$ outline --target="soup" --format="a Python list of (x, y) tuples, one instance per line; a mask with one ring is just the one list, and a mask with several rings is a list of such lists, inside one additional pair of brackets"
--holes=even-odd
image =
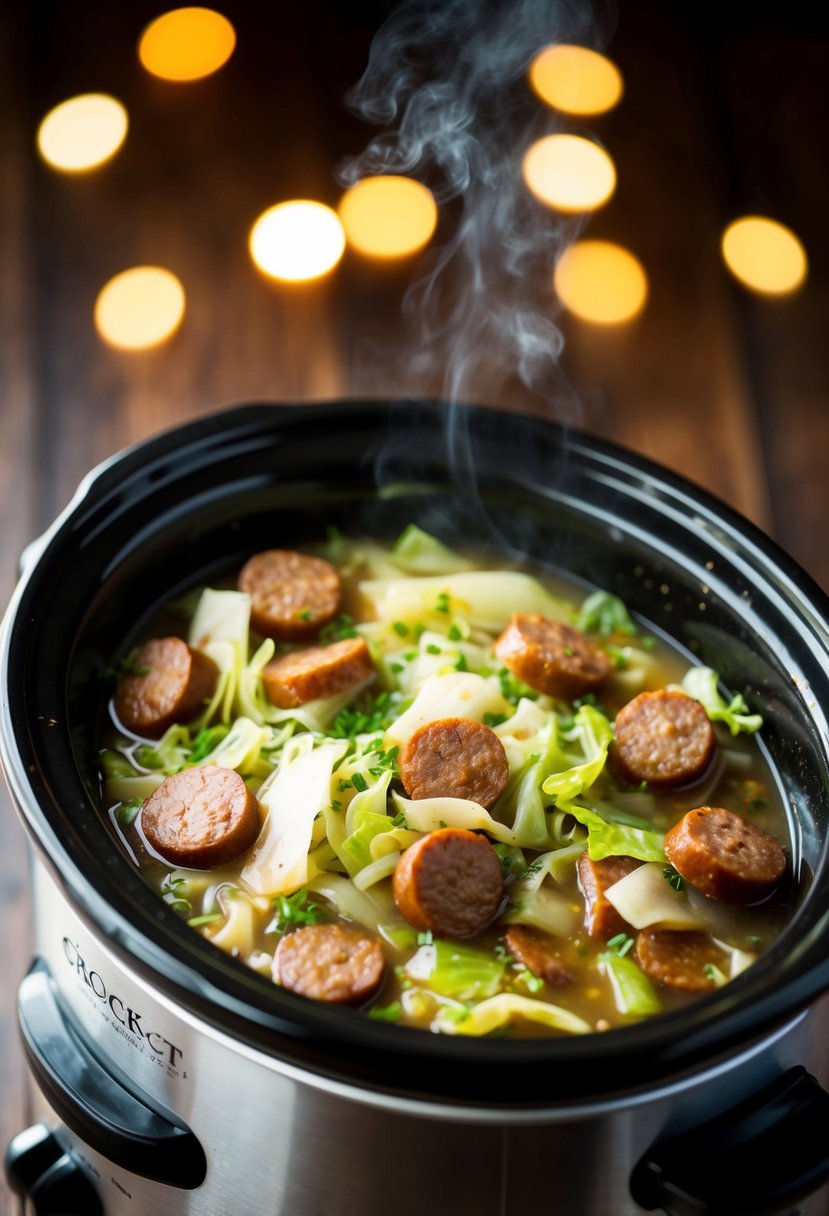
[(230, 585), (204, 588), (160, 611), (110, 678), (117, 681), (101, 755), (103, 804), (119, 840), (161, 898), (197, 932), (274, 982), (309, 998), (359, 1007), (371, 1017), (445, 1034), (528, 1036), (608, 1030), (697, 1000), (739, 975), (769, 946), (789, 916), (787, 873), (791, 868), (785, 810), (755, 734), (763, 723), (738, 693), (723, 695), (716, 672), (697, 666), (633, 618), (615, 596), (571, 586), (535, 569), (502, 569), (457, 553), (411, 525), (391, 547), (334, 535), (312, 551), (270, 550), (246, 559)]

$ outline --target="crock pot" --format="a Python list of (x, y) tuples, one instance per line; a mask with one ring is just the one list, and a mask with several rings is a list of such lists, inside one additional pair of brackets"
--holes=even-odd
[[(750, 524), (688, 482), (619, 447), (536, 418), (438, 402), (342, 402), (314, 405), (251, 405), (208, 416), (125, 452), (91, 473), (54, 527), (24, 555), (22, 578), (3, 624), (0, 744), (9, 787), (31, 842), (35, 958), (19, 989), (22, 1040), (45, 1118), (17, 1135), (5, 1155), (9, 1183), (36, 1213), (320, 1215), (628, 1216), (646, 1210), (738, 1216), (829, 1213), (829, 1072), (827, 814), (829, 807), (829, 601), (798, 567)], [(461, 1040), (371, 1021), (357, 1011), (322, 1006), (280, 989), (190, 931), (149, 889), (108, 834), (97, 806), (96, 737), (108, 693), (100, 674), (163, 599), (232, 571), (254, 550), (312, 540), (334, 524), (346, 533), (393, 537), (412, 521), (448, 540), (533, 559), (610, 592), (745, 694), (766, 719), (762, 739), (790, 810), (794, 843), (791, 923), (773, 947), (739, 978), (687, 1009), (609, 1033), (541, 1040)]]

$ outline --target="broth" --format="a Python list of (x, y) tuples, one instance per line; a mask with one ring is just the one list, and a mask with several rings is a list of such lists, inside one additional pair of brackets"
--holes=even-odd
[[(119, 840), (150, 885), (196, 931), (252, 968), (283, 983), (287, 973), (273, 960), (280, 942), (316, 923), (352, 925), (381, 946), (383, 980), (360, 1005), (372, 1017), (443, 1033), (533, 1036), (609, 1029), (686, 1004), (737, 975), (771, 944), (790, 914), (786, 880), (752, 902), (728, 903), (706, 896), (669, 864), (663, 850), (663, 835), (695, 808), (724, 808), (789, 847), (786, 813), (772, 772), (753, 734), (759, 722), (738, 701), (729, 703), (697, 677), (694, 703), (706, 687), (706, 712), (714, 715), (715, 755), (692, 780), (665, 786), (623, 778), (614, 759), (613, 720), (638, 694), (688, 684), (690, 663), (671, 643), (631, 619), (620, 601), (535, 569), (505, 570), (490, 560), (456, 554), (412, 527), (393, 548), (337, 537), (313, 551), (339, 571), (343, 590), (335, 618), (302, 641), (271, 642), (249, 627), (236, 582), (164, 607), (135, 642), (170, 636), (201, 643), (221, 670), (216, 694), (189, 719), (171, 724), (158, 740), (124, 728), (112, 705), (101, 752), (102, 805)], [(152, 845), (142, 827), (142, 809), (160, 783), (176, 773), (213, 763), (236, 769), (259, 802), (260, 837), (233, 862), (210, 868), (179, 868)], [(497, 915), (471, 935), (447, 936), (406, 919), (392, 886), (401, 857), (428, 837), (469, 828), (496, 848), (504, 886)], [(460, 689), (468, 689), (469, 720), (501, 739), (510, 774), (489, 808), (445, 794), (409, 798), (399, 770), (412, 734), (431, 723), (468, 716), (444, 709)], [(514, 613), (564, 622), (607, 656), (611, 670), (593, 691), (565, 699), (526, 685), (492, 649)], [(280, 709), (265, 696), (261, 671), (276, 658), (353, 637), (367, 640), (374, 677), (354, 688)], [(604, 934), (588, 927), (584, 865), (602, 866), (606, 857), (632, 857), (641, 883), (650, 882), (669, 911), (641, 914), (639, 931), (622, 916), (622, 931)], [(670, 945), (689, 933), (708, 950), (691, 992), (661, 980), (641, 962), (644, 934), (654, 932)], [(306, 845), (286, 863), (293, 879), (274, 878), (272, 822), (288, 813), (305, 823)], [(280, 774), (303, 767), (326, 794), (311, 793), (286, 810), (278, 796)], [(526, 932), (542, 950), (542, 975), (527, 965)], [(330, 759), (320, 781), (308, 767), (309, 756), (318, 769), (324, 752)], [(146, 676), (128, 663), (119, 681)], [(418, 724), (409, 731), (412, 705), (421, 706)]]

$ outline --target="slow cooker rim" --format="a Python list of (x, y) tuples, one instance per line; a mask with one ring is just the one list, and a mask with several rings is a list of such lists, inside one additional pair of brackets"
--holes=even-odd
[[(47, 821), (38, 802), (35, 815), (31, 804), (32, 782), (16, 759), (15, 740), (8, 701), (9, 645), (29, 581), (79, 510), (95, 506), (95, 497), (156, 459), (215, 436), (273, 423), (275, 412), (322, 416), (345, 409), (368, 411), (376, 420), (387, 418), (392, 405), (383, 399), (372, 402), (349, 400), (308, 405), (259, 403), (222, 410), (128, 448), (91, 473), (68, 508), (48, 532), (36, 559), (21, 582), (4, 625), (2, 741), (9, 778), (21, 810), (40, 847), (73, 901), (85, 907), (100, 928), (115, 911), (121, 924), (113, 942), (134, 965), (143, 958), (130, 943), (147, 944), (132, 920), (90, 886), (87, 876), (69, 853), (55, 859)], [(496, 1053), (507, 1067), (536, 1063), (556, 1055), (563, 1040), (499, 1042), (434, 1037), (370, 1021), (360, 1014), (311, 1006), (289, 993), (277, 994), (295, 1022), (278, 1017), (247, 997), (242, 1007), (223, 1008), (216, 998), (227, 999), (227, 991), (202, 975), (200, 951), (189, 950), (186, 964), (174, 954), (178, 974), (174, 977), (150, 963), (146, 972), (178, 998), (193, 1002), (207, 1019), (241, 1037), (252, 1035), (258, 1047), (274, 1047), (266, 1041), (275, 1029), (283, 1049), (286, 1032), (290, 1041), (341, 1043), (381, 1050), (385, 1058), (461, 1061), (469, 1067), (492, 1066)], [(689, 1021), (687, 1012), (665, 1015), (641, 1027), (624, 1027), (609, 1037), (621, 1053), (625, 1044), (639, 1057), (646, 1046), (650, 1059), (658, 1059), (662, 1069), (675, 1067), (693, 1057), (693, 1052), (676, 1051), (679, 1031), (694, 1023), (698, 1059), (728, 1041), (742, 1040), (790, 1015), (795, 1005), (810, 994), (789, 993), (787, 1001), (764, 1001), (763, 1012), (754, 1004), (742, 1005), (747, 992), (758, 984), (745, 977), (723, 993), (712, 995), (692, 1008), (697, 1014)], [(547, 433), (567, 431), (570, 447), (581, 446), (582, 453), (637, 472), (705, 511), (740, 540), (752, 546), (798, 590), (804, 602), (818, 603), (825, 621), (829, 603), (814, 583), (774, 542), (715, 497), (642, 456), (582, 432), (529, 417), (528, 426), (542, 425)], [(600, 1049), (607, 1036), (589, 1035), (583, 1040), (567, 1040), (567, 1056), (574, 1065), (617, 1053)], [(207, 968), (239, 988), (245, 969), (222, 956)], [(144, 888), (184, 937), (197, 939)], [(768, 972), (772, 950), (751, 971)], [(442, 402), (417, 402), (418, 408), (441, 408)], [(498, 412), (473, 407), (460, 407), (474, 414)], [(701, 1026), (701, 1011), (710, 1014)], [(203, 943), (212, 954), (221, 953)]]

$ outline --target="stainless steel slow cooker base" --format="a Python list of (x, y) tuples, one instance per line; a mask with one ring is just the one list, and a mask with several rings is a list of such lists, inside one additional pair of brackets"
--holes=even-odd
[[(110, 1157), (98, 1152), (61, 1121), (40, 1092), (35, 1107), (90, 1182), (106, 1216), (225, 1216), (230, 1212), (259, 1216), (376, 1216), (391, 1211), (400, 1216), (636, 1216), (644, 1210), (630, 1195), (630, 1177), (638, 1161), (665, 1129), (680, 1131), (743, 1098), (794, 1066), (803, 1065), (823, 1084), (829, 1083), (829, 1000), (824, 999), (773, 1033), (707, 1069), (604, 1102), (571, 1103), (545, 1109), (543, 1092), (538, 1107), (508, 1114), (496, 1107), (468, 1112), (446, 1103), (419, 1103), (314, 1077), (236, 1043), (167, 1001), (132, 972), (75, 914), (44, 867), (34, 862), (33, 884), (38, 972), (65, 1024), (76, 1030), (101, 1064), (97, 1083), (142, 1099), (162, 1119), (189, 1129), (208, 1159), (205, 1180), (193, 1189), (150, 1179), (159, 1166), (153, 1142), (139, 1149), (113, 1131)], [(825, 1186), (790, 1211), (798, 1216), (827, 1216), (829, 1187)], [(128, 1156), (133, 1168), (118, 1163)]]

